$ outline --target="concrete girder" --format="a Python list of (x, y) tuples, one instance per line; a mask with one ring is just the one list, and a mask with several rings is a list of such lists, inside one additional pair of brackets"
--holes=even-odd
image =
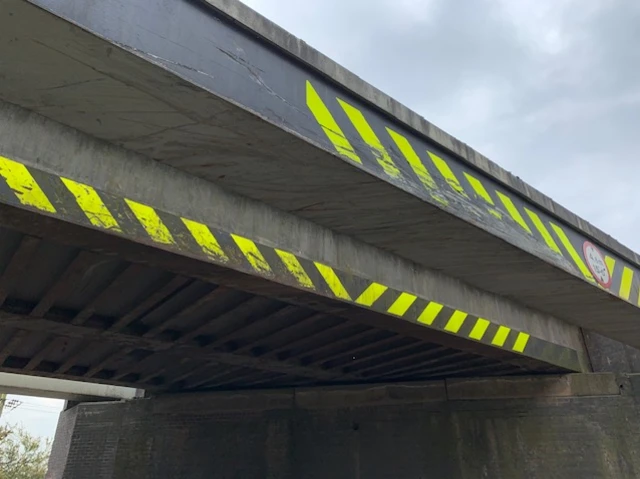
[[(259, 294), (276, 297), (365, 323), (380, 324), (413, 336), (480, 352), (510, 363), (542, 362), (570, 370), (585, 370), (586, 364), (578, 328), (435, 272), (263, 204), (231, 194), (214, 185), (109, 144), (105, 144), (45, 118), (5, 103), (0, 110), (0, 153), (2, 157), (0, 195), (3, 223), (27, 232), (73, 242), (80, 240), (85, 246), (112, 251), (136, 261), (155, 263)], [(36, 212), (43, 217), (36, 222), (25, 220), (20, 211)], [(12, 326), (18, 327), (22, 317), (11, 316)], [(37, 315), (24, 324), (38, 324)], [(64, 226), (46, 227), (52, 221)]]

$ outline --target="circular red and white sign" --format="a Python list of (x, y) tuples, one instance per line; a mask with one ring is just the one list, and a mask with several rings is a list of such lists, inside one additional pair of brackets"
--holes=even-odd
[(588, 241), (585, 241), (583, 245), (583, 251), (586, 262), (589, 269), (597, 282), (604, 287), (607, 288), (611, 285), (612, 279), (611, 273), (608, 268), (603, 254), (595, 245)]

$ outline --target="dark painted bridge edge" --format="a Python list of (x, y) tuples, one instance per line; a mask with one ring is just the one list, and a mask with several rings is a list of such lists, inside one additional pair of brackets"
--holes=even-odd
[(190, 0), (204, 3), (238, 25), (250, 31), (291, 56), (302, 62), (342, 88), (347, 90), (393, 120), (400, 122), (420, 135), (425, 136), (463, 161), (489, 175), (507, 188), (531, 201), (545, 211), (581, 231), (602, 246), (611, 249), (628, 261), (640, 266), (640, 256), (603, 231), (584, 220), (536, 189), (529, 185), (456, 138), (445, 132), (405, 106), (363, 80), (353, 73), (239, 1), (235, 0)]
[[(87, 4), (81, 0), (71, 0), (61, 3), (51, 0), (28, 0), (33, 3), (101, 38), (160, 67), (186, 81), (242, 108), (322, 149), (389, 184), (449, 213), (595, 286), (601, 287), (638, 307), (640, 303), (640, 268), (625, 264), (611, 252), (606, 258), (573, 226), (568, 233), (552, 224), (563, 247), (558, 245), (548, 227), (552, 217), (530, 203), (530, 211), (521, 195), (511, 198), (502, 191), (492, 176), (485, 176), (484, 181), (474, 176), (481, 173), (423, 136), (406, 133), (409, 138), (387, 127), (389, 116), (369, 107), (334, 82), (327, 82), (293, 58), (225, 20), (215, 12), (208, 14), (207, 6), (198, 0), (183, 0), (166, 4), (158, 0), (114, 0)], [(351, 97), (350, 101), (360, 103), (358, 107), (340, 100), (345, 94)], [(180, 34), (175, 32), (186, 25), (191, 26)], [(132, 24), (123, 29), (121, 23), (128, 21)], [(169, 28), (166, 22), (173, 22), (174, 28)], [(414, 149), (417, 145), (422, 159)], [(257, 73), (260, 81), (253, 81)]]

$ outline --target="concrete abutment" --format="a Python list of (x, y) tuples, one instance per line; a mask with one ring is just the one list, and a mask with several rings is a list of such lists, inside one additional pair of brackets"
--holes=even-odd
[(125, 402), (81, 404), (63, 412), (56, 437), (48, 479), (208, 478), (296, 478), (369, 479), (396, 478), (475, 479), (640, 478), (640, 437), (638, 433), (640, 374), (593, 373), (546, 377), (496, 378), (438, 381), (418, 384), (372, 385), (355, 387), (168, 395)]

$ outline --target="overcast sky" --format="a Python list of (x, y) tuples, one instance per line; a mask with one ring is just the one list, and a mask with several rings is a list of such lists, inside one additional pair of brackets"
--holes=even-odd
[[(31, 434), (41, 437), (53, 438), (58, 420), (59, 414), (64, 404), (63, 400), (10, 395), (7, 398), (7, 406), (3, 412), (0, 420), (0, 424), (15, 425), (20, 424)], [(18, 401), (17, 404), (13, 401)]]
[(245, 3), (431, 121), (633, 249), (640, 250), (640, 239), (636, 238), (640, 196), (635, 190), (640, 174), (640, 138), (637, 134), (640, 118), (640, 2), (633, 0), (336, 0), (313, 1), (285, 0), (245, 0)]

